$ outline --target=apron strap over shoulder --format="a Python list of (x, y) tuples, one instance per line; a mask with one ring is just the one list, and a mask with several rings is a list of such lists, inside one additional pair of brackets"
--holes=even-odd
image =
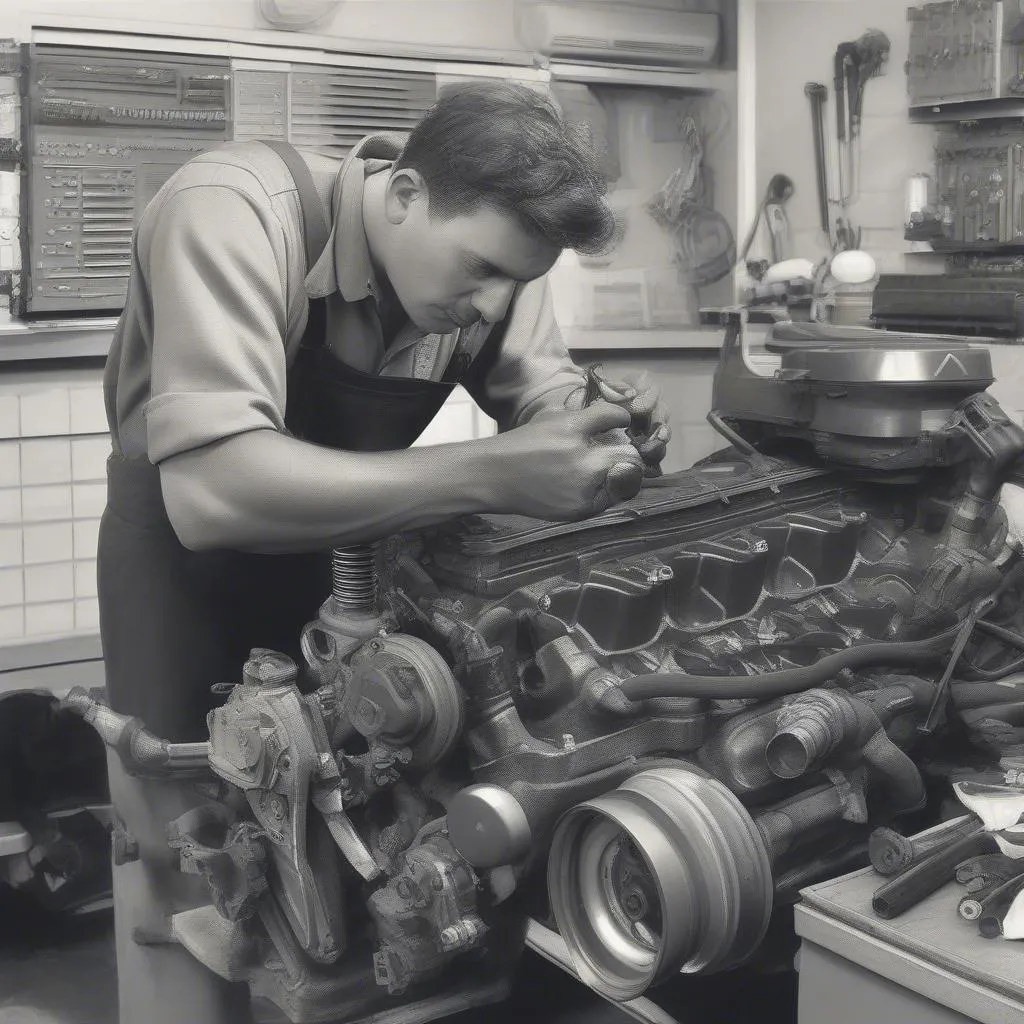
[(286, 142), (262, 140), (264, 144), (275, 152), (287, 166), (296, 186), (303, 217), (307, 265), (306, 272), (314, 267), (327, 244), (330, 236), (330, 223), (308, 166), (296, 149)]

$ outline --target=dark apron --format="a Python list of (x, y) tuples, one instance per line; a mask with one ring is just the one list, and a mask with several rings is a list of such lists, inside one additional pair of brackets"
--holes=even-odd
[[(114, 710), (139, 717), (153, 733), (175, 742), (207, 739), (206, 714), (218, 701), (211, 693), (212, 684), (240, 681), (242, 667), (252, 647), (266, 647), (286, 652), (302, 665), (299, 640), (303, 625), (314, 619), (331, 590), (329, 552), (297, 555), (257, 555), (228, 550), (192, 553), (179, 542), (166, 515), (157, 468), (147, 459), (112, 457), (108, 464), (108, 500), (99, 532), (98, 577), (100, 624), (108, 698)], [(327, 348), (325, 299), (311, 300), (308, 324), (289, 376), (285, 424), (291, 435), (333, 449), (364, 452), (403, 449), (412, 444), (444, 404), (461, 376), (464, 383), (485, 373), (498, 351), (508, 318), (494, 327), (476, 358), (465, 367), (454, 358), (440, 381), (379, 377), (357, 371), (340, 362)], [(312, 266), (328, 238), (327, 220), (308, 168), (296, 152), (284, 144), (268, 143), (285, 161), (294, 177), (303, 211), (308, 266)]]

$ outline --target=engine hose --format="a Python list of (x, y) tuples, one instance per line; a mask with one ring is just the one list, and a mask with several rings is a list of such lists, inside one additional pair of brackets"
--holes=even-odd
[(941, 846), (976, 831), (978, 820), (974, 815), (965, 815), (942, 823), (929, 835), (913, 839), (904, 836), (891, 828), (881, 827), (874, 830), (869, 837), (868, 849), (872, 866), (878, 874), (888, 877), (896, 875), (928, 856)]
[(1024, 673), (1016, 673), (999, 681), (954, 682), (951, 687), (954, 706), (961, 712), (991, 705), (1007, 703), (1009, 698), (1016, 697), (1024, 701)]
[(997, 938), (1002, 934), (1004, 918), (1018, 893), (1024, 888), (1024, 877), (1018, 875), (994, 889), (981, 901), (980, 914), (978, 920), (978, 929), (983, 938)]
[(879, 888), (873, 895), (872, 908), (879, 917), (889, 920), (902, 914), (936, 891), (953, 878), (956, 866), (962, 861), (979, 854), (991, 852), (997, 848), (994, 839), (979, 820), (974, 831), (941, 848), (913, 865)]
[(763, 698), (792, 694), (819, 685), (844, 670), (875, 664), (914, 663), (927, 656), (941, 654), (952, 646), (963, 626), (958, 626), (929, 638), (913, 641), (871, 643), (848, 648), (822, 658), (812, 665), (749, 676), (696, 676), (681, 672), (645, 673), (622, 680), (619, 686), (622, 693), (631, 700), (642, 700), (657, 697), (699, 697), (708, 699)]
[[(765, 755), (769, 768), (776, 777), (785, 779), (801, 776), (842, 746), (859, 750), (864, 761), (877, 775), (885, 779), (885, 791), (889, 799), (892, 813), (900, 813), (919, 808), (925, 801), (926, 795), (920, 774), (914, 762), (891, 741), (875, 708), (866, 701), (841, 689), (816, 689), (806, 691), (782, 709), (777, 720), (775, 733), (766, 745)], [(899, 699), (897, 690), (903, 690), (905, 698), (912, 700), (912, 694), (904, 687), (875, 691), (881, 702), (897, 707), (907, 702)]]
[(966, 679), (990, 682), (996, 682), (1009, 675), (1018, 673), (1024, 670), (1024, 655), (1001, 667), (994, 669), (984, 669), (964, 659), (961, 659), (960, 672)]
[(1024, 700), (1019, 702), (1005, 703), (988, 705), (959, 712), (959, 717), (967, 727), (975, 726), (987, 720), (996, 720), (1013, 727), (1019, 727), (1024, 726)]

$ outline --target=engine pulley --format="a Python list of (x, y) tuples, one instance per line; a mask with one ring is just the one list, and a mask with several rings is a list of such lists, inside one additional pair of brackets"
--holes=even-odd
[(370, 641), (351, 657), (353, 676), (345, 693), (344, 708), (355, 729), (365, 737), (393, 747), (405, 747), (411, 751), (410, 767), (423, 770), (435, 764), (449, 752), (462, 733), (464, 718), (462, 691), (443, 657), (429, 644), (415, 637), (395, 634)]
[(767, 928), (773, 901), (772, 873), (767, 851), (750, 815), (734, 795), (718, 781), (681, 766), (655, 768), (636, 774), (615, 790), (571, 808), (557, 824), (548, 863), (548, 890), (552, 911), (579, 976), (594, 989), (617, 1002), (632, 999), (676, 973), (703, 973), (742, 963), (757, 949)]

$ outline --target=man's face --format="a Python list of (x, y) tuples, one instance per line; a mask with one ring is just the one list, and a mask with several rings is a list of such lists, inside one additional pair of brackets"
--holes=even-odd
[(561, 251), (551, 244), (528, 234), (511, 215), (483, 205), (470, 214), (446, 218), (431, 210), (422, 184), (417, 194), (391, 192), (388, 201), (396, 241), (384, 270), (404, 310), (420, 330), (431, 333), (447, 333), (482, 319), (492, 324), (500, 320), (506, 311), (516, 285), (545, 275), (555, 262)]

